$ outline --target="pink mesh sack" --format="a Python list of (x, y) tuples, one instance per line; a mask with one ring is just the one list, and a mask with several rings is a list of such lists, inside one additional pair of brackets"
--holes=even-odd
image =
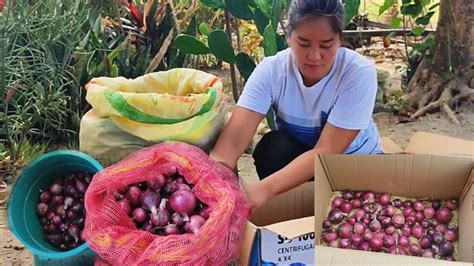
[[(243, 232), (249, 212), (246, 196), (237, 178), (233, 172), (211, 159), (199, 148), (180, 142), (165, 142), (141, 150), (134, 153), (118, 163), (105, 169), (94, 176), (85, 196), (85, 207), (87, 212), (83, 237), (88, 243), (90, 248), (101, 257), (101, 261), (113, 265), (225, 265), (238, 257)], [(145, 181), (157, 174), (167, 173), (171, 167), (176, 167), (179, 173), (185, 178), (187, 182), (194, 185), (194, 194), (201, 201), (209, 206), (210, 210), (209, 218), (200, 229), (198, 233), (189, 233), (180, 235), (160, 236), (139, 229), (131, 219), (120, 207), (114, 198), (113, 191), (130, 184)]]

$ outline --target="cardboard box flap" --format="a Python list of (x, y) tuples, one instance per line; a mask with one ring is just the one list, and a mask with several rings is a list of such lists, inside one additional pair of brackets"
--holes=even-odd
[(349, 188), (353, 190), (372, 190), (378, 193), (390, 191), (393, 195), (417, 198), (426, 197), (446, 199), (459, 197), (470, 173), (472, 168), (472, 158), (463, 156), (451, 156), (408, 154), (389, 154), (385, 155), (324, 155), (320, 157), (325, 173), (330, 177), (333, 190), (343, 190)]
[(262, 227), (264, 229), (269, 230), (277, 234), (281, 235), (290, 239), (310, 233), (314, 232), (314, 216), (310, 216), (312, 217), (307, 217), (278, 223)]
[(252, 223), (258, 226), (263, 226), (288, 220), (311, 216), (314, 216), (314, 186), (313, 182), (307, 182), (287, 192), (274, 197), (255, 212), (250, 219)]
[(418, 154), (448, 155), (455, 155), (474, 156), (474, 141), (465, 140), (444, 136), (434, 134), (425, 132), (416, 132), (410, 140), (405, 150), (407, 153)]
[(390, 138), (386, 137), (382, 137), (381, 140), (383, 149), (385, 153), (402, 153), (403, 151), (403, 149), (393, 142)]
[(315, 265), (329, 265), (333, 266), (340, 265), (392, 265), (396, 266), (405, 265), (439, 265), (446, 266), (450, 265), (457, 266), (472, 266), (472, 263), (450, 262), (443, 260), (426, 258), (397, 255), (392, 255), (383, 253), (360, 251), (346, 249), (332, 248), (321, 246), (315, 246)]
[(247, 265), (250, 260), (251, 252), (253, 245), (255, 237), (256, 237), (257, 229), (253, 224), (249, 223), (247, 223), (245, 228), (244, 231), (242, 239), (242, 243), (247, 243), (246, 245), (242, 245), (241, 247), (239, 261), (240, 259), (240, 265)]
[(458, 252), (459, 256), (458, 259), (462, 261), (469, 261), (474, 262), (474, 228), (473, 224), (474, 218), (474, 186), (471, 185), (459, 207), (458, 225), (459, 227), (459, 239)]

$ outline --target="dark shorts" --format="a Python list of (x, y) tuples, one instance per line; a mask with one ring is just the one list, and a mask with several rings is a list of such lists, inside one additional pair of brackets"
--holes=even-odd
[(257, 173), (260, 179), (263, 179), (284, 167), (300, 155), (313, 148), (291, 136), (281, 131), (271, 131), (263, 136), (261, 140), (257, 144), (253, 153), (254, 164), (255, 164)]

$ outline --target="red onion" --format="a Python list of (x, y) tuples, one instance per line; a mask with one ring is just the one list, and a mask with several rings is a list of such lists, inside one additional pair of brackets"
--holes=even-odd
[(420, 256), (422, 252), (422, 250), (419, 244), (417, 243), (412, 243), (410, 244), (409, 245), (409, 253), (410, 251), (411, 255), (416, 256)]
[(79, 179), (76, 178), (75, 181), (75, 187), (77, 191), (83, 195), (86, 193), (88, 185), (83, 181)]
[(439, 247), (439, 254), (444, 257), (452, 255), (454, 251), (454, 247), (453, 243), (446, 241), (447, 242), (442, 242)]
[(121, 194), (125, 194), (127, 193), (129, 188), (127, 187), (129, 186), (124, 186), (119, 188), (118, 187), (117, 192)]
[(431, 247), (432, 243), (431, 239), (427, 236), (423, 236), (419, 241), (419, 243), (421, 247), (421, 248), (426, 249)]
[(376, 232), (380, 230), (381, 228), (381, 224), (378, 222), (380, 221), (374, 220), (369, 224), (369, 228), (372, 232)]
[(405, 200), (404, 202), (404, 206), (407, 207), (412, 207), (413, 203), (411, 200)]
[(61, 226), (60, 225), (63, 221), (62, 217), (58, 215), (55, 215), (52, 220), (51, 222), (55, 225), (57, 226)]
[(437, 232), (432, 236), (433, 238), (433, 242), (435, 242), (437, 244), (441, 244), (444, 240), (444, 236), (441, 234), (443, 233)]
[(346, 249), (350, 247), (351, 243), (352, 242), (348, 239), (342, 239), (339, 243), (339, 248)]
[(443, 207), (443, 208), (438, 209), (435, 214), (435, 216), (436, 220), (440, 223), (444, 223), (446, 224), (450, 222), (453, 216), (451, 210), (447, 208)]
[(69, 210), (66, 212), (66, 216), (67, 220), (71, 221), (75, 219), (76, 218), (78, 214), (71, 210)]
[(448, 256), (444, 258), (444, 260), (449, 261), (455, 261), (454, 257), (452, 256)]
[(329, 221), (333, 224), (338, 224), (343, 220), (344, 216), (341, 211), (337, 210), (331, 210), (328, 216)]
[(435, 209), (432, 207), (427, 207), (423, 210), (423, 214), (426, 219), (432, 219), (434, 217), (435, 213)]
[(413, 216), (409, 216), (405, 217), (405, 223), (411, 225), (415, 225), (416, 223), (416, 218)]
[(435, 199), (434, 201), (433, 199), (432, 206), (434, 210), (438, 210), (441, 206), (441, 201), (439, 199)]
[(210, 216), (211, 210), (208, 206), (203, 206), (205, 207), (201, 207), (197, 212), (197, 214), (201, 216), (207, 220)]
[(386, 216), (393, 217), (396, 213), (396, 208), (394, 206), (390, 205), (387, 206), (383, 209), (382, 214)]
[(70, 235), (74, 238), (76, 243), (79, 241), (80, 235), (80, 230), (78, 226), (74, 224), (71, 224), (69, 227), (68, 231), (69, 235)]
[(389, 217), (384, 217), (381, 222), (381, 224), (382, 228), (386, 228), (392, 224), (391, 218)]
[(167, 194), (172, 194), (178, 190), (178, 187), (176, 183), (174, 182), (170, 182), (172, 183), (166, 183), (163, 188), (163, 192)]
[(364, 201), (370, 202), (374, 202), (376, 197), (375, 193), (371, 191), (368, 191), (364, 193), (362, 197), (363, 197)]
[(370, 224), (371, 220), (369, 218), (365, 217), (366, 218), (362, 218), (364, 219), (362, 220), (364, 224), (368, 226)]
[(364, 241), (365, 242), (361, 242), (358, 247), (358, 250), (364, 251), (368, 251), (370, 250), (370, 246), (369, 243)]
[(423, 257), (434, 258), (435, 256), (434, 252), (430, 249), (428, 248), (424, 250), (423, 251), (421, 256)]
[(66, 212), (64, 206), (65, 205), (58, 205), (55, 210), (55, 213), (60, 216), (64, 218), (66, 217)]
[(50, 192), (46, 191), (44, 192), (42, 192), (40, 196), (40, 201), (44, 203), (48, 203), (50, 202), (52, 197)]
[(37, 214), (41, 217), (46, 216), (46, 214), (47, 214), (49, 210), (49, 206), (46, 203), (42, 202), (37, 205)]
[(361, 199), (364, 193), (365, 192), (360, 191), (356, 191), (355, 193), (354, 191), (354, 198), (357, 199)]
[(422, 202), (418, 200), (416, 200), (413, 204), (414, 209), (417, 211), (423, 211), (424, 207), (424, 206), (423, 202)]
[(143, 223), (145, 222), (147, 218), (147, 214), (145, 210), (144, 209), (139, 207), (139, 208), (134, 209), (132, 212), (132, 218), (135, 222), (139, 223)]
[(338, 234), (340, 238), (347, 238), (351, 237), (353, 229), (351, 225), (347, 223), (342, 223), (338, 228)]
[(363, 240), (363, 239), (362, 235), (358, 234), (353, 234), (351, 237), (351, 241), (353, 245), (357, 248), (357, 247)]
[(335, 197), (332, 202), (331, 205), (333, 209), (336, 208), (340, 207), (344, 201), (341, 197)]
[(362, 205), (362, 201), (359, 199), (354, 199), (352, 202), (353, 209), (354, 208), (358, 208)]
[(158, 212), (156, 216), (155, 215), (151, 215), (150, 218), (151, 223), (155, 226), (159, 227), (163, 227), (167, 225), (171, 218), (169, 213), (166, 208), (166, 199), (162, 199), (160, 204)]
[(172, 214), (171, 218), (171, 222), (177, 226), (180, 227), (184, 226), (185, 222), (183, 221), (183, 217), (177, 213), (176, 212)]
[[(178, 190), (172, 194), (169, 200), (171, 208), (186, 218), (189, 215), (193, 212), (196, 206), (196, 199), (194, 195), (191, 191), (183, 190)], [(196, 221), (193, 225), (198, 224)], [(195, 228), (194, 226), (193, 229)]]
[(409, 241), (408, 237), (404, 236), (400, 236), (398, 240), (398, 244), (404, 247), (408, 247), (410, 243), (410, 239)]
[(373, 207), (372, 209), (371, 205), (367, 204), (363, 204), (362, 207), (363, 210), (368, 214), (368, 213), (372, 213), (373, 211)]
[(403, 236), (410, 237), (412, 233), (412, 229), (410, 225), (406, 224), (404, 224), (401, 228), (401, 232)]
[(170, 165), (169, 168), (167, 168), (163, 174), (168, 177), (173, 176), (177, 174), (177, 167), (173, 165)]
[(456, 241), (458, 237), (457, 234), (458, 236), (457, 230), (450, 228), (448, 228), (444, 234), (445, 239), (452, 242)]
[(405, 217), (401, 214), (397, 214), (393, 216), (392, 220), (392, 224), (397, 228), (401, 228), (405, 222)]
[(149, 222), (145, 222), (141, 229), (150, 233), (155, 233), (153, 225), (148, 221)]
[(157, 206), (160, 202), (160, 195), (152, 190), (147, 190), (146, 192), (141, 195), (141, 203), (142, 207), (146, 210), (151, 211), (152, 215), (155, 220), (158, 219)]
[(340, 207), (341, 211), (344, 213), (350, 213), (352, 210), (352, 204), (349, 202), (343, 202)]
[(120, 207), (127, 215), (128, 216), (129, 216), (131, 212), (131, 208), (129, 203), (127, 199), (121, 199), (123, 200), (118, 201), (118, 203)]
[(383, 238), (384, 247), (389, 248), (390, 248), (394, 246), (395, 246), (396, 242), (394, 237), (390, 235), (385, 235)]
[(380, 251), (382, 249), (383, 245), (383, 240), (380, 238), (376, 237), (372, 237), (369, 242), (369, 245), (372, 251)]
[(327, 243), (329, 243), (335, 240), (337, 240), (338, 237), (336, 231), (334, 229), (330, 229), (328, 230), (324, 230), (322, 233), (322, 239)]
[(389, 226), (386, 228), (385, 227), (385, 232), (387, 235), (391, 235), (395, 233), (396, 229), (394, 226), (391, 225)]
[(354, 214), (354, 217), (358, 220), (360, 221), (363, 217), (364, 219), (365, 213), (365, 211), (361, 209), (357, 209)]
[(165, 178), (162, 174), (158, 174), (157, 176), (151, 179), (146, 181), (147, 187), (154, 190), (158, 190), (162, 188), (165, 184)]
[(357, 222), (357, 223), (354, 224), (353, 229), (354, 233), (358, 235), (360, 235), (364, 234), (366, 230), (366, 226), (362, 223)]
[(70, 185), (66, 185), (64, 189), (64, 194), (67, 195), (71, 196), (76, 198), (79, 197), (79, 193), (75, 187), (75, 186), (68, 184)]
[(63, 189), (62, 185), (56, 182), (54, 183), (52, 183), (49, 188), (49, 192), (53, 195), (57, 195), (61, 194)]
[(415, 215), (415, 218), (418, 223), (421, 223), (425, 218), (422, 211), (417, 211)]
[(62, 195), (55, 195), (53, 197), (52, 196), (51, 205), (53, 208), (56, 207), (56, 206), (64, 203), (64, 199)]
[(412, 207), (405, 207), (404, 211), (403, 209), (403, 214), (405, 217), (410, 216), (414, 216), (416, 212), (415, 211)]
[(412, 228), (412, 236), (418, 239), (422, 237), (424, 233), (424, 228), (420, 225), (414, 225)]
[(444, 234), (448, 228), (447, 225), (443, 224), (438, 224), (440, 225), (436, 226), (435, 230), (437, 230), (439, 232)]
[(448, 201), (447, 204), (447, 208), (451, 210), (453, 210), (457, 209), (458, 205), (458, 201), (456, 199), (452, 199)]
[(191, 191), (191, 189), (189, 185), (185, 184), (177, 184), (178, 190), (184, 189), (185, 190)]
[(72, 207), (71, 209), (75, 212), (79, 214), (83, 214), (85, 210), (84, 205), (84, 203), (80, 201), (77, 201)]
[(126, 196), (132, 206), (135, 207), (140, 206), (140, 200), (142, 196), (142, 192), (138, 186), (131, 186), (127, 192)]
[(350, 216), (346, 218), (346, 222), (350, 224), (350, 225), (354, 225), (357, 221), (355, 217), (354, 216)]
[(368, 231), (366, 231), (363, 236), (363, 237), (365, 241), (369, 241), (373, 236), (372, 232)]
[(326, 219), (326, 220), (323, 221), (322, 225), (323, 229), (328, 229), (332, 227), (332, 225), (330, 221)]
[(184, 226), (184, 228), (187, 232), (192, 233), (197, 233), (205, 222), (206, 220), (202, 217), (198, 215), (192, 215), (189, 219), (189, 220)]
[(430, 225), (430, 223), (428, 221), (424, 220), (420, 223), (424, 228), (428, 228)]
[(46, 234), (45, 237), (47, 240), (49, 242), (56, 246), (59, 246), (63, 240), (63, 238), (60, 234), (56, 233), (52, 234)]
[(172, 235), (176, 235), (180, 234), (180, 232), (177, 226), (173, 224), (167, 224), (169, 225), (165, 226), (164, 230), (164, 234), (165, 236)]
[(378, 199), (378, 203), (384, 206), (388, 205), (391, 200), (391, 196), (387, 193), (384, 193), (380, 195)]
[(434, 234), (435, 232), (436, 234), (436, 230), (432, 229), (434, 228), (429, 228), (427, 231), (427, 232), (429, 236), (433, 236)]

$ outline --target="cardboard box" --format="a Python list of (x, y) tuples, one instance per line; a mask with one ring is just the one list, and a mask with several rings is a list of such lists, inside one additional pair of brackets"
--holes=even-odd
[[(473, 262), (474, 232), (474, 190), (472, 185), (474, 177), (473, 164), (474, 142), (420, 132), (415, 134), (404, 151), (389, 138), (381, 138), (385, 152), (397, 154), (373, 155), (329, 155), (317, 157), (315, 168), (318, 173), (315, 182), (310, 182), (274, 198), (255, 213), (248, 223), (244, 234), (240, 260), (240, 265), (300, 265), (309, 259), (315, 261), (306, 265), (350, 265), (387, 265), (391, 264), (404, 265), (414, 264), (421, 265), (451, 265), (449, 262), (438, 260), (360, 251), (337, 249), (316, 245), (314, 250), (309, 249), (303, 237), (312, 238), (317, 242), (321, 234), (321, 224), (327, 210), (332, 191), (351, 187), (366, 190), (393, 192), (394, 195), (405, 195), (412, 196), (431, 195), (439, 197), (455, 196), (461, 198), (459, 226), (462, 236), (460, 242), (459, 259), (465, 262)], [(460, 156), (414, 155), (417, 154), (455, 154)], [(472, 265), (472, 263), (464, 264), (458, 262), (453, 265)], [(286, 238), (288, 243), (277, 244)], [(435, 190), (425, 189), (431, 185)], [(355, 174), (357, 178), (347, 179)], [(285, 244), (290, 244), (290, 251)]]
[(315, 265), (468, 265), (473, 265), (474, 259), (474, 169), (474, 142), (450, 138), (421, 132), (414, 135), (404, 151), (385, 138), (384, 147), (389, 152), (402, 153), (400, 154), (368, 155), (330, 155), (318, 156), (315, 161), (315, 234), (316, 242), (321, 237), (322, 229), (321, 225), (326, 215), (333, 191), (348, 189), (353, 190), (371, 190), (378, 193), (387, 192), (393, 195), (414, 198), (424, 197), (445, 199), (458, 198), (460, 202), (458, 221), (459, 231), (458, 262), (450, 262), (434, 259), (386, 254), (333, 248), (316, 245), (315, 250)]
[(314, 265), (314, 186), (313, 182), (309, 182), (286, 193), (279, 195), (268, 202), (254, 214), (248, 223), (244, 234), (240, 260), (240, 265), (289, 265), (293, 263), (295, 265)]

